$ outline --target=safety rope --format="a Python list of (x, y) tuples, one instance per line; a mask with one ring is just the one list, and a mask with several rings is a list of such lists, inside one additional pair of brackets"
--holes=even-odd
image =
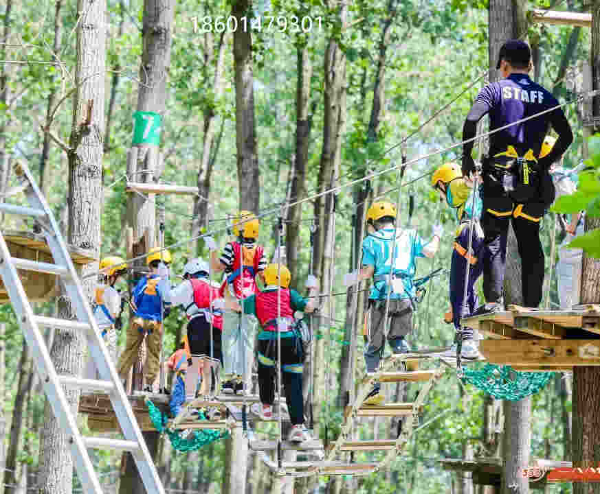
[[(328, 304), (330, 320), (328, 326), (327, 362), (332, 362), (331, 348), (332, 344), (332, 338), (331, 333), (333, 325), (331, 319), (333, 319), (334, 314), (333, 297), (332, 297), (335, 272), (335, 265), (334, 261), (335, 257), (336, 214), (337, 195), (333, 194), (331, 198), (330, 215), (331, 219), (329, 236), (330, 238), (330, 254), (329, 277), (329, 295)], [(326, 407), (327, 413), (325, 427), (325, 444), (328, 445), (329, 441), (329, 425), (331, 416), (330, 403), (330, 388), (331, 380), (327, 374), (325, 377), (326, 401)], [(334, 178), (332, 175), (332, 183)]]
[(545, 308), (549, 310), (550, 304), (550, 295), (552, 287), (552, 283), (553, 273), (555, 265), (555, 247), (557, 224), (557, 216), (555, 212), (553, 215), (553, 230), (551, 240), (550, 268), (549, 278), (548, 283), (545, 300)]
[[(312, 431), (314, 427), (314, 415), (313, 404), (314, 392), (313, 388), (314, 384), (315, 354), (315, 345), (310, 345), (310, 361), (308, 394), (310, 406), (309, 411), (309, 429)], [(309, 268), (309, 274), (314, 275), (314, 240), (317, 230), (317, 226), (313, 219), (310, 229), (310, 245)], [(315, 334), (315, 333), (312, 321), (314, 319), (310, 316), (309, 321), (310, 335)], [(317, 339), (318, 334), (316, 334), (315, 339)], [(318, 327), (320, 333), (320, 324)]]
[(282, 451), (283, 431), (281, 402), (282, 398), (282, 369), (281, 346), (281, 333), (282, 329), (281, 324), (281, 264), (281, 239), (283, 227), (282, 214), (283, 216), (283, 208), (280, 213), (277, 231), (277, 259), (278, 265), (277, 280), (278, 284), (277, 297), (277, 374), (278, 396), (278, 405), (277, 409), (279, 432), (277, 447), (277, 464), (279, 469), (282, 469), (283, 456)]

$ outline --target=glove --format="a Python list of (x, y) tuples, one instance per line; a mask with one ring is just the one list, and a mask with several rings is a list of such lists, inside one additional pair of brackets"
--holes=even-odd
[(359, 278), (359, 271), (353, 271), (355, 272), (348, 273), (344, 275), (343, 283), (345, 287), (349, 287), (354, 285), (356, 284), (360, 281)]
[(165, 279), (169, 279), (170, 274), (169, 269), (164, 263), (160, 263), (158, 269), (158, 273), (159, 277)]
[(462, 172), (464, 177), (468, 177), (476, 171), (476, 168), (475, 163), (473, 159), (470, 155), (463, 155), (462, 164)]
[(217, 245), (213, 237), (209, 236), (204, 237), (205, 246), (210, 250), (208, 251), (216, 251), (217, 249)]
[(443, 234), (443, 227), (441, 224), (437, 224), (432, 226), (432, 235), (435, 236), (436, 236), (441, 239), (441, 238)]
[(317, 289), (319, 285), (318, 286), (318, 281), (316, 277), (313, 275), (308, 275), (307, 280), (305, 284), (305, 287), (308, 289), (314, 288)]
[(224, 298), (221, 298), (213, 300), (212, 305), (213, 309), (221, 310), (225, 308), (226, 304), (225, 300)]

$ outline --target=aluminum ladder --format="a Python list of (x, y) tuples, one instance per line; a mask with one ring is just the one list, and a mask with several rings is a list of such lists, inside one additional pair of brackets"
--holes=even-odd
[[(21, 183), (30, 207), (0, 203), (0, 212), (35, 218), (42, 229), (54, 260), (54, 264), (12, 257), (1, 230), (0, 233), (0, 273), (18, 321), (32, 354), (34, 362), (48, 400), (63, 432), (69, 437), (72, 458), (85, 493), (102, 494), (102, 489), (90, 458), (87, 449), (111, 449), (131, 452), (146, 490), (147, 494), (164, 494), (165, 492), (115, 367), (111, 361), (100, 332), (56, 221), (45, 199), (25, 164), (17, 164), (14, 168), (15, 174)], [(77, 425), (76, 417), (72, 412), (66, 398), (63, 386), (108, 393), (125, 440), (120, 440), (98, 437), (83, 437)], [(55, 327), (83, 332), (100, 377), (98, 380), (59, 375), (53, 364), (40, 327)], [(35, 315), (18, 274), (17, 269), (53, 274), (60, 278), (77, 316), (77, 320), (68, 320)]]

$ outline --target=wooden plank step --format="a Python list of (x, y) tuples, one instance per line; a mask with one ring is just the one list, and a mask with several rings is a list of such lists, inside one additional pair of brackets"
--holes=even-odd
[[(282, 441), (282, 450), (288, 450), (308, 451), (313, 450), (323, 450), (324, 448), (322, 441), (318, 440), (310, 440), (302, 443), (298, 443), (287, 441)], [(277, 449), (277, 441), (266, 441), (257, 440), (253, 441), (249, 441), (249, 447), (254, 451), (273, 451)]]
[(395, 382), (408, 381), (412, 382), (421, 381), (426, 381), (434, 377), (439, 371), (438, 369), (431, 369), (429, 370), (425, 370), (402, 372), (384, 372), (380, 374), (379, 381), (382, 382)]
[(461, 324), (481, 331), (481, 322), (486, 321), (491, 321), (508, 326), (513, 327), (513, 313), (509, 311), (504, 311), (491, 314), (482, 315), (464, 318), (461, 319)]
[(517, 341), (505, 340), (484, 340), (480, 342), (480, 351), (490, 363), (524, 367), (539, 366), (558, 366), (562, 367), (583, 366), (600, 366), (600, 340), (596, 339), (588, 340), (576, 340), (572, 339), (562, 340), (545, 340), (521, 340)]
[(521, 372), (573, 372), (573, 366), (547, 365), (537, 365), (531, 364), (529, 365), (516, 365), (510, 366), (515, 370)]
[[(359, 417), (368, 416), (374, 416), (391, 417), (413, 415), (413, 403), (391, 403), (389, 404), (374, 406), (363, 405), (359, 408), (356, 415)], [(352, 411), (352, 406), (345, 406), (345, 416), (347, 417)], [(423, 410), (423, 406), (420, 406), (419, 413)]]
[(127, 182), (126, 187), (126, 191), (131, 192), (135, 191), (147, 194), (164, 194), (187, 195), (198, 195), (198, 187), (184, 186), (153, 183), (141, 183)]
[(364, 440), (362, 441), (357, 441), (347, 442), (343, 443), (339, 449), (341, 451), (383, 451), (396, 449), (396, 440)]
[(329, 467), (342, 467), (348, 464), (342, 461), (320, 461), (314, 460), (312, 461), (283, 461), (281, 466), (285, 469), (297, 469)]
[(231, 422), (224, 420), (215, 421), (201, 420), (196, 420), (192, 421), (185, 421), (177, 424), (173, 424), (170, 426), (174, 429), (179, 430), (189, 429), (193, 430), (200, 429), (227, 429), (231, 427)]
[(354, 473), (359, 474), (366, 474), (364, 473), (375, 471), (379, 466), (375, 463), (353, 463), (337, 466), (326, 466), (320, 469), (320, 474), (325, 475), (350, 475)]

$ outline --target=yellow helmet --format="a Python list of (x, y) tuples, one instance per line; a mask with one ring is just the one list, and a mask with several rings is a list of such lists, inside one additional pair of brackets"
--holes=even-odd
[(161, 261), (167, 264), (172, 263), (172, 257), (170, 253), (167, 249), (161, 251), (160, 247), (154, 247), (149, 250), (148, 255), (146, 259), (146, 264), (148, 265), (154, 261)]
[[(100, 269), (109, 276), (111, 276), (118, 272), (122, 271), (126, 271), (127, 267), (125, 260), (123, 258), (116, 256), (109, 256), (102, 259), (100, 263)], [(111, 268), (107, 271), (103, 271), (107, 268)]]
[(381, 218), (388, 216), (396, 218), (397, 214), (397, 210), (395, 205), (391, 203), (387, 202), (375, 202), (370, 207), (367, 212), (366, 218), (367, 222), (371, 221), (373, 222), (378, 220)]
[(454, 162), (449, 162), (442, 165), (436, 169), (432, 176), (431, 183), (432, 187), (436, 187), (438, 182), (440, 181), (447, 184), (453, 180), (462, 176), (462, 171), (460, 166)]
[[(258, 238), (259, 232), (259, 221), (253, 213), (249, 211), (241, 211), (234, 221), (233, 232), (236, 237), (242, 236), (244, 238), (251, 238), (255, 239)], [(245, 220), (245, 222), (241, 224), (238, 223)]]
[(546, 156), (552, 151), (553, 147), (556, 142), (556, 138), (552, 136), (548, 135), (546, 135), (542, 144), (539, 157), (540, 159), (545, 157)]
[[(264, 277), (266, 285), (278, 285), (284, 288), (288, 288), (291, 281), (291, 274), (289, 270), (286, 266), (282, 264), (273, 263), (267, 265), (264, 271)], [(278, 272), (281, 276), (281, 281), (279, 281)]]

